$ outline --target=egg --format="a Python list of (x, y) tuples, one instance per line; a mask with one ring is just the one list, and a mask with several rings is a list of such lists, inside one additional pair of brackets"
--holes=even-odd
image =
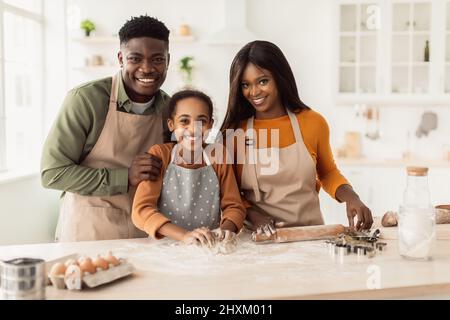
[(78, 265), (78, 262), (77, 261), (73, 259), (70, 259), (65, 262), (65, 266), (67, 267), (71, 265)]
[(52, 276), (60, 276), (65, 274), (66, 270), (66, 265), (60, 262), (56, 263), (51, 267), (50, 274)]
[(111, 251), (109, 251), (104, 258), (108, 263), (114, 265), (112, 266), (116, 266), (120, 264), (119, 260), (113, 255)]
[(80, 262), (80, 268), (83, 273), (87, 272), (88, 273), (92, 274), (96, 273), (96, 267), (93, 263), (91, 258), (87, 257)]
[(106, 270), (109, 268), (108, 262), (99, 255), (98, 256), (93, 262), (94, 266), (101, 269)]

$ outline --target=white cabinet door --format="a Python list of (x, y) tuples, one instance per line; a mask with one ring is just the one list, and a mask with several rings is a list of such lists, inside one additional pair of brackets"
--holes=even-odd
[[(371, 209), (373, 216), (377, 216), (381, 217), (386, 211), (397, 211), (403, 200), (403, 193), (406, 187), (407, 179), (406, 169), (403, 167), (380, 167), (358, 166), (342, 166), (340, 169), (342, 173), (349, 181), (364, 203)], [(450, 204), (450, 168), (442, 167), (430, 167), (429, 172), (429, 188), (433, 205), (446, 204)], [(323, 215), (326, 224), (337, 223), (348, 224), (345, 204), (339, 203), (322, 190), (320, 193), (320, 202)]]
[[(370, 207), (372, 195), (371, 194), (371, 174), (367, 167), (340, 167), (341, 172), (347, 179), (365, 204)], [(346, 207), (345, 203), (340, 203), (336, 200), (330, 197), (323, 189), (320, 194), (321, 209), (324, 217), (325, 223), (329, 224), (340, 223), (348, 226), (348, 221), (346, 211)]]
[(450, 168), (429, 168), (429, 186), (432, 204), (436, 205), (445, 204), (450, 204)]
[(370, 169), (372, 174), (371, 195), (371, 209), (373, 216), (381, 216), (388, 211), (397, 211), (403, 196), (403, 191), (406, 185), (406, 173), (403, 167), (384, 167), (378, 168)]
[(373, 1), (359, 0), (342, 0), (338, 3), (336, 33), (337, 44), (336, 57), (336, 103), (346, 105), (354, 103), (403, 104), (441, 105), (450, 103), (450, 0), (379, 0)]
[(428, 1), (394, 1), (391, 8), (392, 12), (391, 35), (391, 80), (390, 93), (395, 94), (425, 94), (430, 92), (430, 66), (433, 61), (430, 57), (430, 49), (435, 44), (430, 42), (431, 32), (431, 10), (432, 2)]
[[(365, 205), (369, 207), (373, 216), (382, 216), (386, 211), (397, 210), (402, 200), (403, 191), (406, 183), (406, 175), (404, 168), (398, 167), (385, 167), (375, 168), (367, 166), (344, 166), (339, 168), (350, 183)], [(326, 223), (340, 223), (347, 224), (346, 212), (346, 208), (345, 204), (341, 204), (322, 191), (320, 197), (322, 211)]]
[(380, 20), (380, 1), (359, 1), (352, 3), (345, 2), (339, 5), (338, 13), (339, 17), (338, 42), (339, 46), (338, 71), (338, 90), (339, 94), (349, 95), (356, 94), (371, 94), (380, 93), (379, 82), (378, 84), (379, 46), (381, 21)]

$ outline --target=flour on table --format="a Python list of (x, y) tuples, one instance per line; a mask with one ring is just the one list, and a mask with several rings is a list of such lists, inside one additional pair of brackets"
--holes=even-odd
[[(323, 241), (307, 242), (298, 242), (275, 244), (262, 244), (251, 241), (251, 232), (245, 231), (239, 234), (236, 245), (229, 254), (216, 254), (224, 248), (216, 248), (212, 250), (203, 247), (191, 245), (187, 246), (175, 241), (165, 238), (161, 240), (148, 239), (148, 243), (140, 243), (130, 242), (119, 248), (113, 249), (116, 256), (127, 258), (139, 271), (160, 274), (202, 276), (225, 276), (234, 272), (249, 270), (258, 282), (270, 280), (270, 270), (276, 271), (278, 277), (287, 278), (297, 278), (297, 281), (306, 281), (311, 271), (318, 272), (323, 277), (332, 279), (338, 276), (343, 276), (346, 271), (340, 267), (333, 273), (326, 267), (327, 263), (319, 263), (331, 261)], [(283, 273), (278, 273), (282, 265)]]
[(211, 248), (206, 248), (204, 249), (209, 250), (214, 254), (223, 254), (227, 255), (237, 251), (238, 241), (236, 237), (233, 238), (228, 240), (219, 241), (214, 244)]

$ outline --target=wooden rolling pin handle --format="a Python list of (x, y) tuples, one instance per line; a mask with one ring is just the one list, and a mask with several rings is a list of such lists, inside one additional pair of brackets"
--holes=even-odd
[(339, 223), (334, 225), (329, 225), (307, 226), (302, 227), (280, 228), (276, 229), (276, 233), (271, 235), (270, 237), (263, 233), (260, 234), (254, 233), (252, 237), (253, 241), (258, 242), (266, 241), (283, 242), (299, 241), (316, 240), (326, 239), (330, 238), (335, 237), (345, 232), (345, 227)]

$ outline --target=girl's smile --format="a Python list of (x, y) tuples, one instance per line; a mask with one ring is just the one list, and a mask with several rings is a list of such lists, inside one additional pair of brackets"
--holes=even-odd
[(207, 131), (211, 129), (213, 123), (208, 106), (205, 102), (195, 97), (190, 97), (178, 101), (174, 112), (171, 118), (168, 119), (168, 126), (171, 131), (174, 132), (178, 143), (182, 145), (182, 147), (190, 151), (201, 149), (203, 145), (203, 142), (206, 137)]

